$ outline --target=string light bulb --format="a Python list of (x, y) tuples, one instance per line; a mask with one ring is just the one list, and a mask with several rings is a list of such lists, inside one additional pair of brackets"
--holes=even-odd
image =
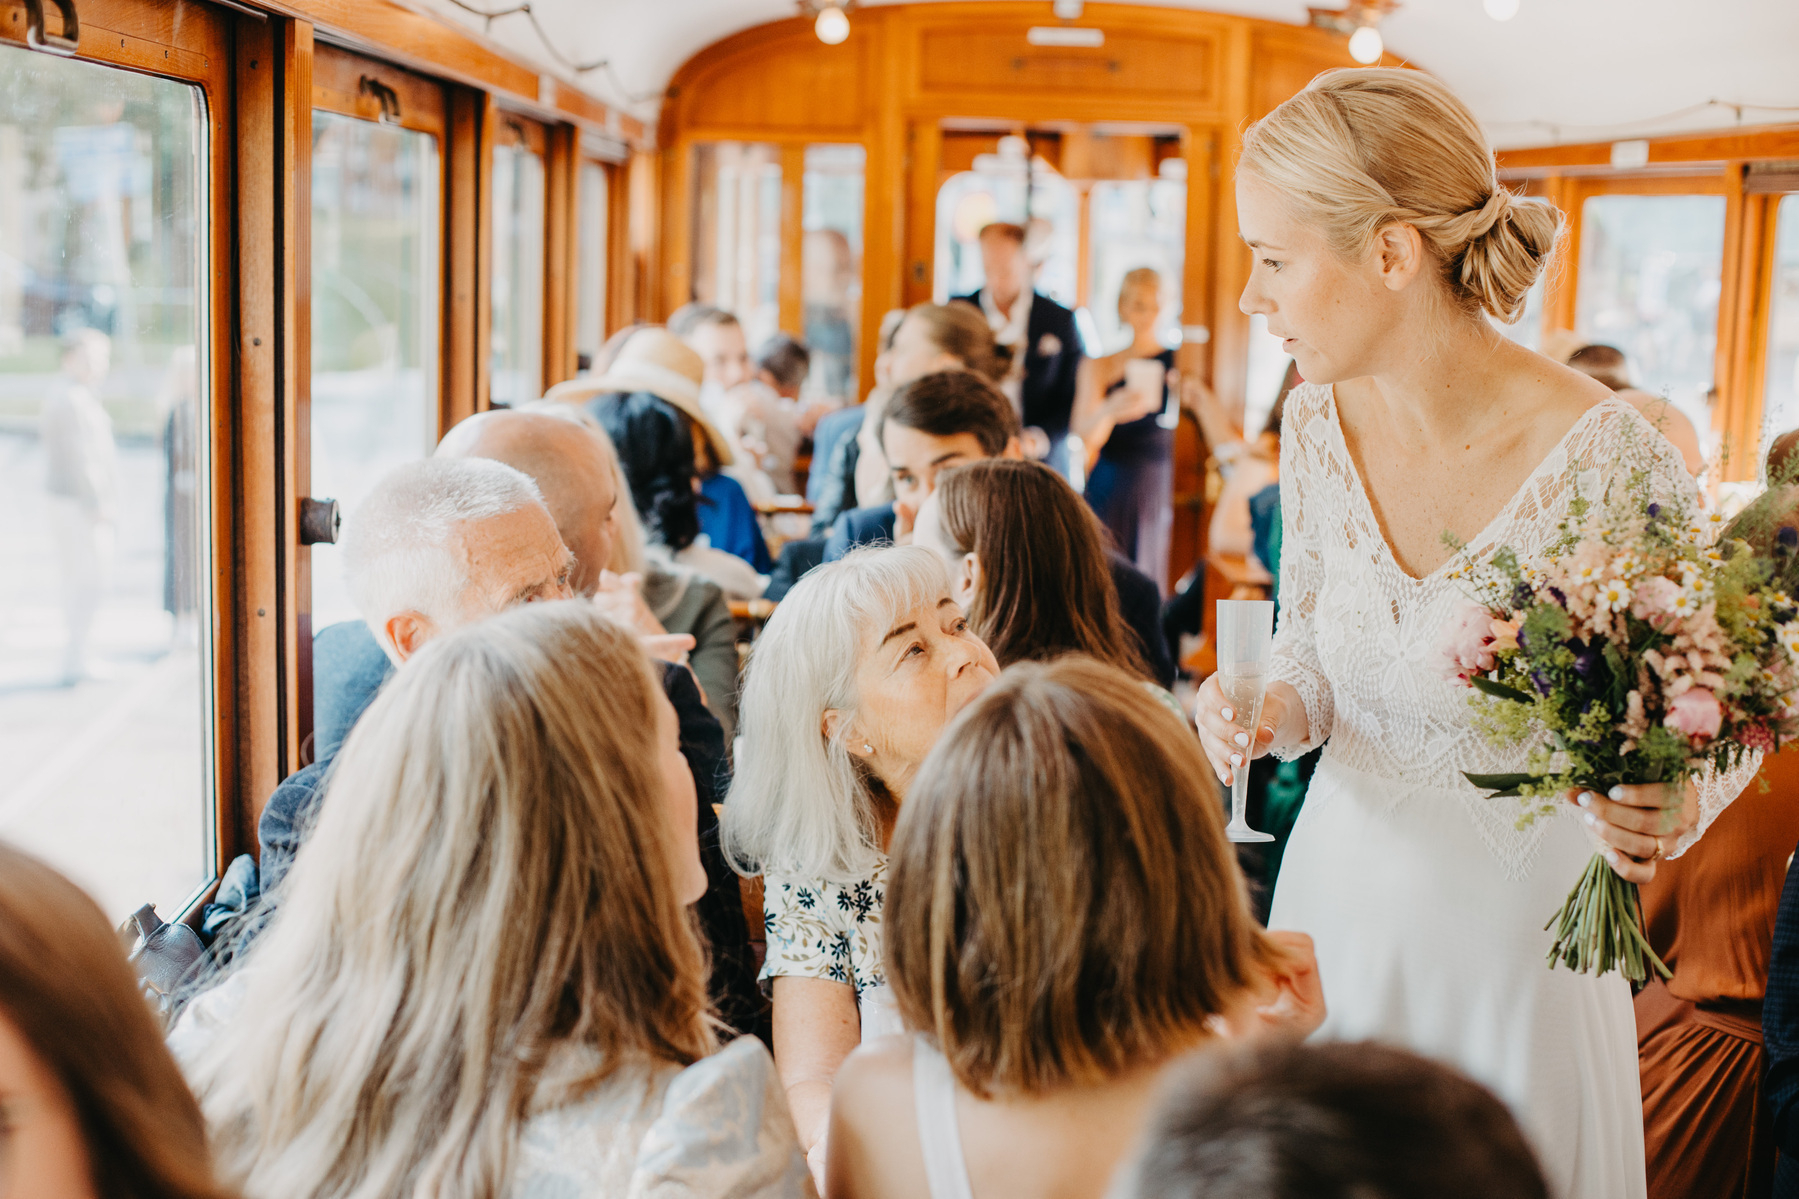
[(1364, 25), (1357, 28), (1349, 39), (1348, 48), (1351, 57), (1356, 61), (1363, 64), (1372, 64), (1380, 59), (1384, 51), (1384, 44), (1378, 29), (1371, 25)]
[(842, 43), (848, 38), (850, 31), (850, 23), (843, 9), (834, 3), (821, 8), (817, 15), (815, 23), (815, 32), (820, 41), (828, 45), (837, 45)]
[(1488, 16), (1497, 21), (1503, 22), (1509, 20), (1517, 14), (1520, 6), (1520, 0), (1484, 0), (1484, 8)]

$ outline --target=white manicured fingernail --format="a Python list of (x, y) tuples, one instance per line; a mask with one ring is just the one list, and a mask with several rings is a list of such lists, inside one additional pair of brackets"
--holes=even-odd
[(1246, 733), (1238, 732), (1233, 739), (1236, 745), (1243, 747), (1247, 747), (1249, 743), (1249, 739)]
[(1597, 818), (1592, 812), (1583, 812), (1583, 818), (1588, 825), (1597, 827)]
[(1612, 787), (1608, 793), (1609, 798), (1615, 801), (1621, 801), (1624, 797), (1624, 790), (1622, 785)]
[(1589, 807), (1596, 797), (1589, 791), (1582, 791), (1577, 798), (1578, 804), (1584, 808)]
[(1237, 754), (1232, 754), (1230, 757), (1230, 762), (1233, 767), (1237, 767), (1241, 765), (1241, 755)]
[(1233, 711), (1230, 707), (1223, 707), (1220, 711), (1222, 717), (1226, 720), (1231, 720), (1234, 718)]
[(1607, 861), (1614, 866), (1618, 866), (1620, 859), (1617, 851), (1608, 847), (1603, 853)]

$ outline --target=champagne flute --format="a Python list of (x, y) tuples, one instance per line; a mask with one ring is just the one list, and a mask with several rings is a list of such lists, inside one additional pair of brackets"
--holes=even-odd
[(1232, 769), (1231, 818), (1225, 833), (1231, 842), (1271, 842), (1273, 836), (1251, 829), (1246, 820), (1247, 791), (1251, 754), (1258, 732), (1272, 650), (1274, 603), (1266, 600), (1222, 600), (1217, 602), (1215, 626), (1219, 682), (1230, 706), (1234, 724), (1248, 735), (1248, 745), (1241, 748), (1241, 764)]

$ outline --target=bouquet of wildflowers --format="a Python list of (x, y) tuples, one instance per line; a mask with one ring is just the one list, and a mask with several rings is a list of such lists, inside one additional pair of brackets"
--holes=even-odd
[[(1450, 672), (1470, 685), (1477, 726), (1494, 744), (1531, 746), (1525, 773), (1465, 776), (1475, 785), (1521, 801), (1520, 829), (1555, 810), (1555, 800), (1573, 787), (1606, 791), (1616, 785), (1666, 784), (1669, 805), (1681, 803), (1685, 782), (1706, 770), (1734, 768), (1751, 751), (1773, 751), (1799, 728), (1799, 610), (1790, 593), (1799, 589), (1799, 531), (1778, 527), (1771, 503), (1753, 507), (1730, 526), (1679, 501), (1653, 501), (1648, 471), (1637, 471), (1603, 503), (1576, 496), (1557, 539), (1531, 562), (1504, 547), (1477, 563), (1465, 548), (1451, 576), (1465, 581), (1474, 601), (1452, 630), (1446, 651)], [(1548, 962), (1599, 975), (1616, 968), (1635, 984), (1647, 978), (1646, 964), (1669, 975), (1643, 935), (1636, 885), (1620, 879), (1597, 854), (1549, 927), (1557, 931)]]

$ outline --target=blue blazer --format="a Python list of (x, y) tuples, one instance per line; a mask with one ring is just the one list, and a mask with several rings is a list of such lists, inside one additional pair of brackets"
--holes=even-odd
[[(1073, 312), (1040, 293), (1032, 292), (1032, 307), (1028, 318), (1022, 393), (1022, 418), (1025, 426), (1041, 427), (1055, 444), (1061, 442), (1068, 434), (1075, 395), (1077, 372), (1083, 354)], [(979, 292), (951, 298), (980, 307)]]

